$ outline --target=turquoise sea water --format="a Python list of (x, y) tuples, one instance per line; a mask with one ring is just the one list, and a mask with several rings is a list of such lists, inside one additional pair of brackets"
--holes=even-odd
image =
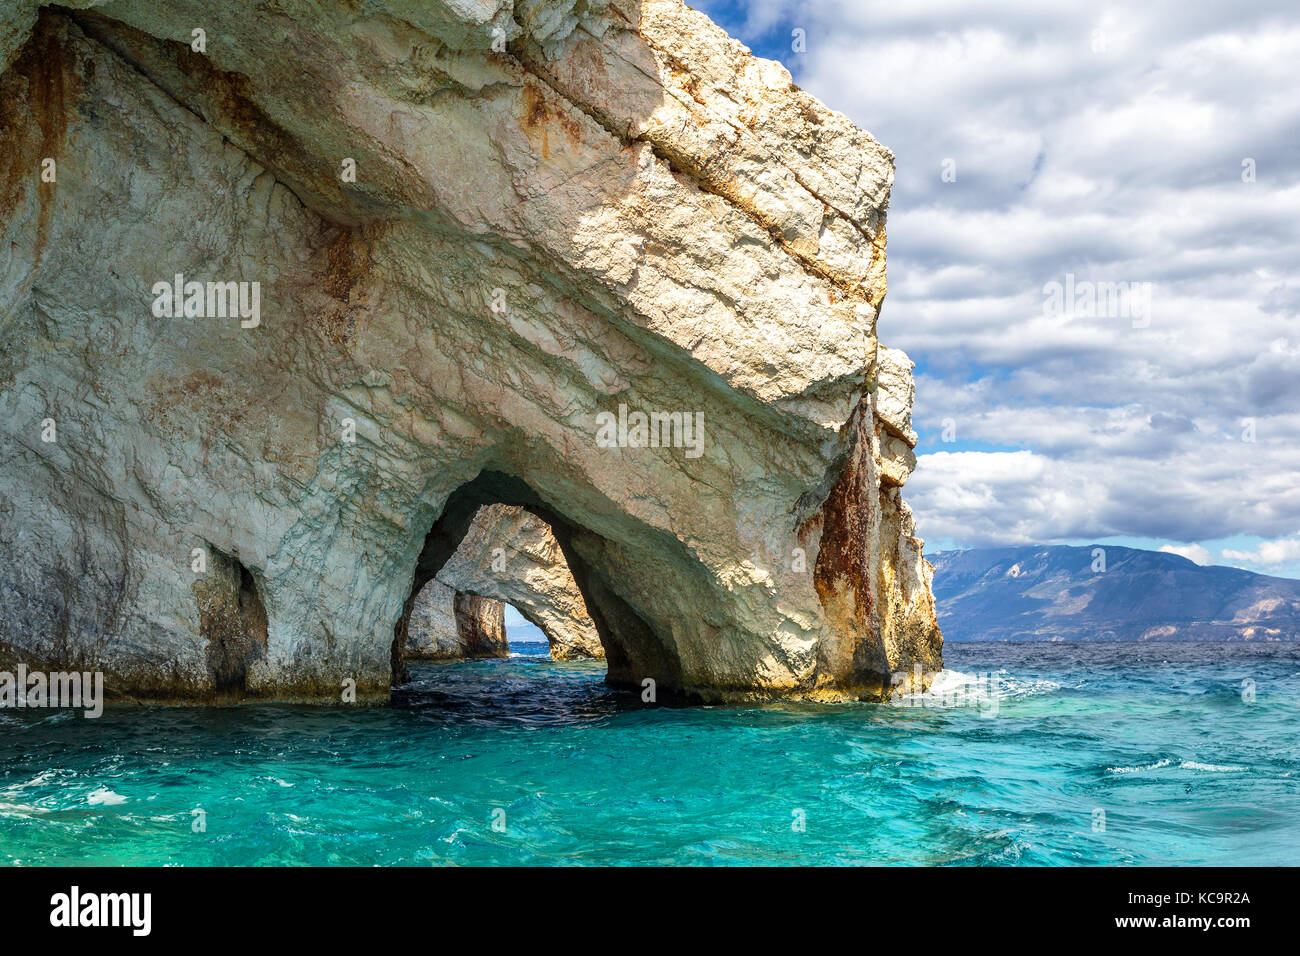
[[(506, 660), (416, 666), (398, 709), (337, 710), (280, 707), (109, 709), (101, 719), (26, 711), (0, 713), (0, 859), (19, 864), (1037, 864), (1293, 864), (1300, 861), (1300, 645), (966, 645), (945, 647), (949, 673), (922, 706), (876, 705), (653, 708), (602, 685), (603, 664), (554, 662), (536, 652)], [(1255, 701), (1243, 701), (1243, 681), (1253, 681)], [(984, 686), (964, 679), (993, 673)]]

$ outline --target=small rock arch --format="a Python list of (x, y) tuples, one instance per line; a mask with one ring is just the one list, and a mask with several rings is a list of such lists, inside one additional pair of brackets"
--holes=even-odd
[(409, 680), (406, 658), (412, 612), (418, 594), (446, 566), (468, 536), (481, 509), (502, 506), (520, 509), (542, 520), (550, 529), (578, 586), (608, 663), (607, 682), (617, 687), (639, 688), (646, 677), (674, 688), (680, 680), (680, 666), (671, 653), (666, 641), (633, 609), (602, 581), (600, 572), (571, 546), (575, 534), (592, 534), (544, 502), (525, 481), (503, 472), (486, 470), (454, 492), (426, 536), (414, 570), (410, 590), (394, 630), (391, 658), (395, 686)]

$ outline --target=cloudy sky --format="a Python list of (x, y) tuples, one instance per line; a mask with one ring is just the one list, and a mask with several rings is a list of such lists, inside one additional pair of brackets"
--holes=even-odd
[(1120, 544), (1176, 551), (1198, 561), (1300, 578), (1300, 5), (1291, 0), (1196, 5), (1162, 0), (1125, 6), (1069, 1), (1027, 11), (1021, 2), (816, 0), (693, 0), (758, 54), (783, 61), (800, 85), (868, 130), (896, 154), (897, 176), (888, 218), (889, 288), (879, 327), (882, 343), (905, 349), (917, 364), (918, 469), (906, 490), (929, 550), (1019, 543)]

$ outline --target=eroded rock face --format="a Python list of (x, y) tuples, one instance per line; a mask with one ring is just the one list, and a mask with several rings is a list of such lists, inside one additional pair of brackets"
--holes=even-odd
[(504, 607), (501, 602), (476, 595), (456, 593), (453, 601), (454, 615), (461, 642), (462, 651), (465, 657), (509, 657), (509, 652), (504, 617)]
[[(312, 3), (260, 5), (124, 0), (73, 11), (0, 0), (0, 136), (0, 662), (103, 669), (107, 691), (144, 698), (211, 699), (219, 695), (330, 701), (353, 679), (362, 698), (383, 699), (401, 674), (415, 595), (450, 559), (481, 506), (504, 503), (536, 514), (551, 526), (606, 651), (611, 683), (711, 700), (758, 696), (877, 697), (896, 673), (942, 666), (928, 569), (899, 489), (912, 465), (910, 362), (877, 346), (876, 318), (884, 293), (884, 213), (893, 172), (890, 152), (676, 0)], [(178, 276), (205, 283), (257, 283), (259, 309), (225, 317), (200, 294), (174, 314), (164, 287)], [(661, 412), (652, 443), (637, 416)]]
[(415, 598), (410, 616), (405, 653), (407, 660), (455, 660), (478, 657), (508, 657), (509, 651), (503, 604), (497, 600), (459, 593), (436, 578), (426, 584)]
[(462, 592), (477, 594), (509, 603), (546, 635), (553, 659), (605, 658), (605, 652), (580, 590), (565, 561), (561, 547), (547, 524), (522, 507), (496, 504), (480, 508), (456, 553), (439, 571), (436, 580)]
[(415, 660), (444, 660), (463, 659), (466, 654), (455, 616), (455, 590), (434, 578), (424, 586), (414, 600), (408, 625), (407, 641), (404, 651), (405, 658)]

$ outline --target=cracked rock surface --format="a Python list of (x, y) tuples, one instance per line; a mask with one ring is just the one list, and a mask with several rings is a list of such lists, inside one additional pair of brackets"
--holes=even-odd
[[(638, 689), (645, 678), (690, 700), (879, 698), (896, 674), (942, 666), (930, 577), (901, 489), (913, 465), (911, 362), (875, 338), (885, 287), (885, 211), (894, 168), (891, 153), (678, 0), (400, 0), (252, 3), (0, 0), (0, 666), (98, 668), (110, 693), (140, 699), (337, 701), (344, 681), (378, 701), (402, 678), (415, 594), (443, 570), (483, 506), (520, 508), (549, 524), (606, 654), (611, 684)], [(178, 277), (202, 283), (259, 283), (257, 323), (202, 309), (160, 316), (157, 286)], [(634, 417), (654, 413), (666, 441), (650, 442)], [(701, 421), (698, 448), (684, 439), (682, 421)], [(608, 442), (600, 423), (632, 415)]]

